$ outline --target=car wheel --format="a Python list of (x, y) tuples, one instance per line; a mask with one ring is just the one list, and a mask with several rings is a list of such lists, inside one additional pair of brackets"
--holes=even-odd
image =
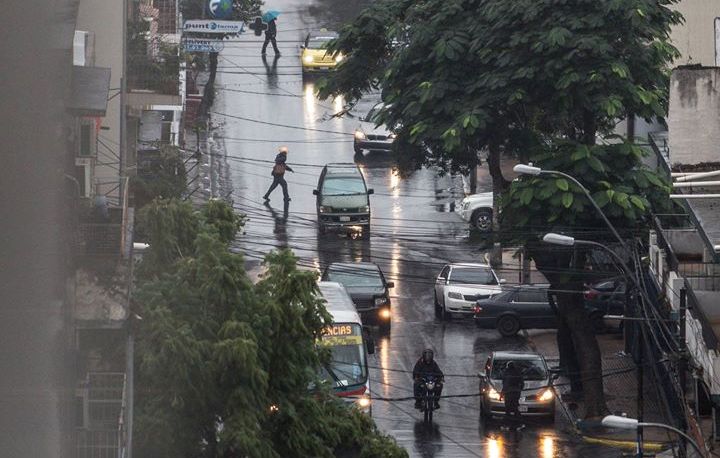
[(474, 228), (482, 232), (488, 232), (492, 231), (492, 211), (487, 209), (480, 209), (473, 212), (471, 219), (472, 224)]
[(510, 337), (514, 336), (518, 333), (520, 329), (520, 325), (519, 321), (515, 316), (509, 315), (505, 315), (500, 318), (497, 323), (497, 329), (503, 337)]
[(319, 233), (320, 235), (324, 235), (327, 233), (327, 229), (326, 228), (323, 224), (319, 224), (318, 227)]
[(553, 408), (551, 412), (546, 418), (547, 422), (550, 423), (554, 423), (556, 418), (556, 412), (555, 405), (553, 405)]
[(447, 311), (445, 304), (441, 305), (440, 315), (440, 319), (444, 321), (448, 321), (452, 318), (452, 314), (451, 313)]
[(437, 295), (436, 293), (433, 294), (434, 300), (434, 308), (435, 316), (438, 318), (442, 317), (441, 316), (441, 309), (440, 304), (438, 300)]
[(599, 312), (594, 312), (590, 314), (591, 323), (596, 334), (602, 334), (606, 332), (607, 328), (605, 323), (603, 313)]

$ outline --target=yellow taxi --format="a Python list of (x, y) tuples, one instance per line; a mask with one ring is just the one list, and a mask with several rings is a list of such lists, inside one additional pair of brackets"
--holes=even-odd
[(325, 29), (321, 29), (316, 31), (311, 31), (306, 37), (302, 47), (301, 58), (303, 74), (317, 72), (325, 72), (334, 68), (343, 58), (342, 54), (332, 55), (328, 53), (327, 48), (330, 41), (339, 37), (336, 32)]

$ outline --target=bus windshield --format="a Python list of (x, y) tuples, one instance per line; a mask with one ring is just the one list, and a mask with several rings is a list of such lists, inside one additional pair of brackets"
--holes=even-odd
[(334, 323), (327, 327), (319, 344), (324, 347), (329, 348), (331, 352), (330, 361), (320, 371), (321, 377), (331, 383), (336, 390), (356, 385), (364, 384), (367, 380), (368, 372), (365, 349), (361, 325), (353, 323), (341, 324)]

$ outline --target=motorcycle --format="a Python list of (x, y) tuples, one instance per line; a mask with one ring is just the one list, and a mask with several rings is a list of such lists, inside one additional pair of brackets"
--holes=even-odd
[(442, 385), (442, 381), (440, 378), (430, 375), (426, 375), (421, 378), (420, 386), (420, 401), (421, 399), (419, 410), (424, 413), (424, 421), (427, 425), (432, 423), (433, 413), (437, 399), (435, 392), (438, 387)]

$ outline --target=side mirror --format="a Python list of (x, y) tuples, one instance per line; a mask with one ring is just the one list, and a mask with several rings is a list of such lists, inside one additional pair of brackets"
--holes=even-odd
[(437, 277), (436, 282), (436, 283), (441, 284), (439, 283), (444, 283), (446, 282), (446, 278), (444, 277)]
[(367, 192), (368, 195), (374, 194), (374, 189), (368, 189)]
[(368, 327), (367, 326), (363, 326), (363, 332), (365, 339), (367, 353), (371, 355), (375, 353), (375, 341), (370, 332)]
[(316, 196), (319, 195), (319, 191), (317, 189), (313, 189), (312, 193)]
[(507, 282), (507, 280), (505, 279), (499, 279), (499, 283), (502, 284), (506, 284)]
[(396, 287), (395, 286), (394, 282), (390, 281), (392, 282), (387, 282), (386, 285), (388, 289), (392, 288)]

